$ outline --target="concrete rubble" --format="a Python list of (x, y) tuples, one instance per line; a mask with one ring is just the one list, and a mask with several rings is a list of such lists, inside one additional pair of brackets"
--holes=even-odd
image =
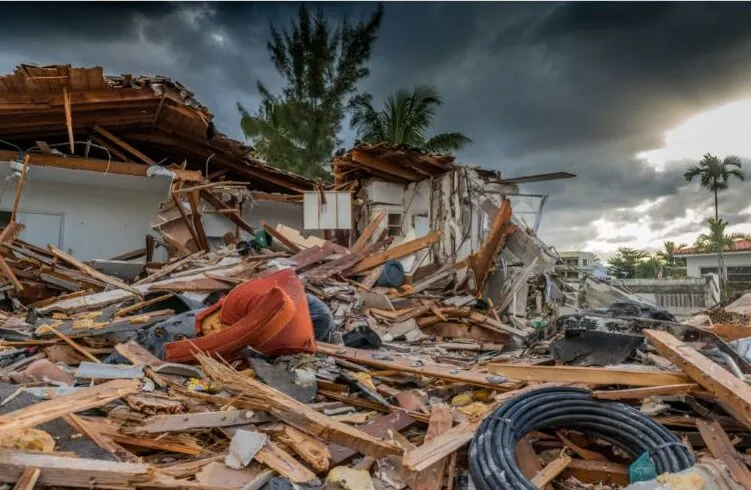
[[(24, 487), (253, 489), (298, 488), (357, 489), (406, 489), (751, 488), (751, 386), (751, 321), (748, 296), (683, 322), (605, 282), (590, 278), (576, 290), (556, 274), (557, 254), (536, 235), (536, 226), (515, 215), (511, 200), (518, 182), (496, 173), (454, 165), (453, 159), (380, 145), (362, 145), (334, 158), (334, 185), (315, 189), (316, 199), (329, 192), (352, 193), (352, 233), (306, 234), (284, 222), (265, 221), (258, 227), (245, 222), (240, 207), (250, 199), (246, 184), (192, 175), (189, 182), (176, 176), (150, 234), (166, 252), (163, 261), (137, 253), (114, 260), (81, 261), (59, 247), (34, 245), (18, 237), (24, 228), (12, 219), (0, 232), (0, 261), (4, 298), (0, 315), (0, 484), (26, 482)], [(207, 238), (204, 225), (207, 205), (237, 228), (218, 243)], [(383, 203), (391, 198), (414, 210), (396, 220)], [(268, 199), (300, 202), (299, 193)]]

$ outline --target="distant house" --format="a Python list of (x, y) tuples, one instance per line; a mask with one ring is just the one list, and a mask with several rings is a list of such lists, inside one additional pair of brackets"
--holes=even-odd
[(596, 261), (596, 255), (590, 252), (580, 251), (570, 251), (566, 252), (559, 252), (560, 260), (556, 269), (558, 273), (564, 280), (575, 281), (579, 281), (588, 276), (593, 276), (597, 277), (595, 269)]
[[(724, 258), (725, 272), (728, 282), (751, 282), (751, 241), (743, 239), (735, 242), (732, 247), (725, 249), (723, 253)], [(700, 277), (706, 274), (712, 273), (717, 274), (718, 270), (717, 252), (703, 252), (698, 250), (694, 247), (688, 247), (673, 253), (678, 258), (686, 259), (688, 277)]]

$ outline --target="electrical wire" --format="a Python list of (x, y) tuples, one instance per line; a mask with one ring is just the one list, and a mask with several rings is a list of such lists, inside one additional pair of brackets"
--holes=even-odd
[(594, 435), (624, 450), (635, 459), (645, 453), (649, 454), (658, 474), (679, 472), (693, 466), (694, 459), (690, 452), (672, 432), (637, 410), (622, 403), (593, 399), (587, 390), (563, 387), (553, 387), (532, 391), (516, 398), (504, 405), (483, 421), (472, 441), (469, 454), (470, 473), (477, 490), (522, 489), (537, 490), (523, 474), (517, 464), (515, 453), (516, 444), (524, 436), (533, 430), (560, 429), (571, 429)]

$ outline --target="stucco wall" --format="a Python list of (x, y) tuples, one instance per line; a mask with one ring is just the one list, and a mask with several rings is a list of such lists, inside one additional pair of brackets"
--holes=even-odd
[[(687, 257), (687, 275), (690, 277), (701, 277), (701, 267), (717, 267), (717, 255), (707, 255), (705, 256), (701, 256)], [(724, 254), (724, 262), (726, 267), (741, 266), (751, 266), (751, 252), (732, 252)]]
[[(107, 258), (144, 247), (146, 234), (150, 232), (152, 223), (162, 201), (167, 197), (171, 179), (164, 177), (147, 178), (37, 167), (32, 166), (20, 200), (19, 213), (37, 213), (35, 224), (43, 216), (49, 217), (49, 222), (54, 224), (55, 216), (60, 216), (62, 222), (59, 246), (81, 260)], [(9, 211), (12, 207), (17, 179), (11, 179), (0, 199), (0, 210)], [(28, 238), (34, 242), (33, 230), (21, 234), (21, 239)], [(37, 237), (45, 236), (45, 232), (53, 234), (50, 230), (38, 230)], [(10, 174), (4, 166), (2, 174), (3, 179)], [(41, 247), (46, 247), (47, 243), (33, 243)]]
[[(256, 229), (260, 229), (262, 219), (273, 227), (280, 223), (303, 232), (303, 209), (301, 204), (259, 201), (252, 207), (246, 203), (243, 208), (243, 219)], [(203, 221), (207, 236), (220, 237), (228, 231), (235, 232), (236, 228), (232, 222), (221, 216), (209, 214), (203, 214)], [(247, 233), (241, 230), (241, 238), (247, 238)], [(311, 235), (307, 231), (304, 235)], [(206, 209), (211, 208), (205, 205)]]

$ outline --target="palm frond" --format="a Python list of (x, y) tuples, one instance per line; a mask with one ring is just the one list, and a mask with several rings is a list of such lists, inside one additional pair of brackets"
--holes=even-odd
[(440, 133), (430, 138), (423, 146), (426, 151), (436, 153), (451, 153), (461, 149), (472, 142), (472, 140), (461, 133)]

